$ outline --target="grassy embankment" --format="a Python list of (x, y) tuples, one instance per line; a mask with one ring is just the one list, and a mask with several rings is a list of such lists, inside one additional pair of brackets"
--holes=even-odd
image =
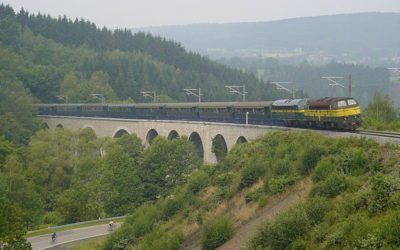
[[(201, 247), (205, 249), (213, 249), (234, 237), (234, 232), (279, 197), (307, 177), (311, 176), (313, 183), (311, 194), (302, 205), (281, 215), (269, 226), (264, 227), (249, 246), (262, 246), (275, 248), (275, 243), (284, 248), (295, 244), (313, 247), (318, 247), (322, 244), (334, 244), (339, 247), (355, 246), (357, 242), (363, 242), (363, 236), (371, 235), (372, 239), (378, 238), (384, 246), (392, 246), (397, 243), (386, 239), (396, 231), (385, 231), (385, 237), (368, 231), (369, 226), (376, 228), (374, 221), (387, 222), (389, 217), (393, 219), (397, 217), (395, 210), (400, 208), (399, 193), (399, 186), (395, 183), (399, 182), (399, 148), (394, 146), (381, 146), (371, 140), (351, 138), (329, 138), (309, 133), (279, 133), (269, 134), (254, 142), (235, 146), (223, 161), (216, 166), (204, 166), (190, 175), (186, 184), (177, 188), (171, 196), (143, 205), (127, 218), (126, 222), (104, 245), (104, 249), (111, 249), (116, 246), (125, 246), (133, 245), (138, 249), (171, 249)], [(368, 211), (367, 206), (375, 207), (384, 206), (382, 210), (376, 210), (371, 214), (364, 212), (360, 215), (366, 224), (361, 228), (367, 228), (352, 240), (347, 238), (352, 232), (340, 223), (351, 226), (357, 219), (345, 217), (360, 208)], [(271, 232), (270, 227), (286, 236), (271, 240), (264, 232)], [(386, 194), (379, 183), (384, 183), (383, 188), (389, 185), (390, 191)], [(307, 242), (313, 237), (317, 237), (319, 242)], [(379, 199), (382, 190), (384, 199), (382, 204)], [(310, 235), (321, 231), (321, 237)], [(295, 228), (286, 228), (286, 224), (293, 225)], [(394, 177), (387, 177), (391, 172)]]

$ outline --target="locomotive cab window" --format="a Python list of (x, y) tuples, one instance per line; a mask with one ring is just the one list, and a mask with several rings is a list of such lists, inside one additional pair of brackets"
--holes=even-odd
[(346, 101), (344, 100), (340, 101), (337, 102), (337, 107), (343, 107), (347, 106)]
[(357, 105), (357, 102), (353, 99), (349, 99), (348, 101), (347, 99), (347, 103), (350, 107), (350, 105)]

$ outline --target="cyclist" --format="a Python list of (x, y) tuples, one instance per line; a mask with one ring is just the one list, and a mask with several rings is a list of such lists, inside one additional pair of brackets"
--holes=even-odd
[(57, 235), (56, 236), (56, 232), (53, 232), (52, 236), (51, 234), (52, 242), (53, 243), (54, 243), (56, 239)]
[(112, 221), (109, 222), (109, 226), (108, 230), (111, 231), (112, 231), (114, 226), (114, 222)]

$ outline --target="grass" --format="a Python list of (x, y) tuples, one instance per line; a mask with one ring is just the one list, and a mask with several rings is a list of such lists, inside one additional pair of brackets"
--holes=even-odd
[[(98, 222), (93, 222), (85, 224), (75, 225), (59, 228), (54, 229), (44, 228), (32, 231), (30, 233), (26, 234), (26, 237), (32, 237), (42, 235), (49, 234), (53, 232), (58, 232), (65, 231), (73, 229), (81, 228), (98, 225), (103, 225), (108, 224), (108, 221), (100, 221)], [(123, 218), (121, 219), (112, 220), (116, 223), (124, 222), (125, 219)]]
[(86, 250), (101, 249), (107, 239), (108, 236), (99, 236), (101, 237), (97, 237), (90, 240), (87, 240), (76, 245), (69, 247), (68, 246), (68, 250)]

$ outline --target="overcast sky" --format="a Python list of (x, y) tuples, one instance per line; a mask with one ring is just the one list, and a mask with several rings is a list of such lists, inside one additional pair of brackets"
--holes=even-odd
[(400, 0), (114, 0), (110, 1), (100, 0), (1, 0), (2, 3), (10, 4), (14, 9), (18, 10), (22, 7), (32, 13), (39, 12), (49, 14), (55, 17), (64, 14), (73, 19), (82, 17), (96, 23), (99, 26), (106, 26), (110, 28), (125, 28), (200, 23), (217, 23), (236, 22), (265, 21), (297, 17), (344, 13), (365, 12), (400, 12)]

